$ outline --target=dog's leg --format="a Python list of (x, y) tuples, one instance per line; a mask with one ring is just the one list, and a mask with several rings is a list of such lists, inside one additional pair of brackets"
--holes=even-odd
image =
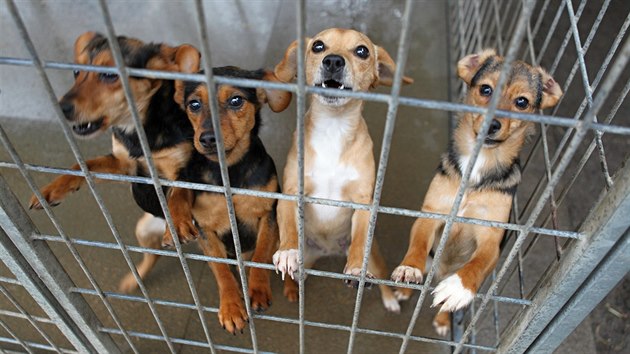
[[(248, 320), (246, 309), (242, 300), (241, 292), (238, 283), (230, 269), (228, 264), (212, 262), (208, 262), (218, 284), (220, 304), (218, 315), (220, 323), (224, 329), (233, 334), (240, 330), (242, 331)], [(227, 256), (224, 244), (220, 241), (215, 233), (210, 230), (204, 230), (207, 238), (199, 237), (198, 242), (205, 255), (213, 257), (226, 258)]]
[[(169, 189), (168, 203), (168, 207), (180, 240), (184, 244), (197, 238), (199, 233), (193, 223), (193, 218), (192, 209), (194, 201), (194, 193), (192, 190), (181, 188), (173, 187)], [(173, 237), (168, 227), (167, 227), (163, 236), (162, 245), (165, 246), (173, 246)]]
[[(382, 256), (375, 239), (371, 249), (370, 257), (368, 263), (368, 270), (378, 278), (381, 279), (387, 279), (389, 274), (387, 270), (386, 263)], [(386, 285), (379, 285), (383, 304), (386, 309), (391, 312), (396, 313), (400, 313), (400, 306), (392, 289)], [(367, 286), (370, 283), (366, 283)]]
[[(422, 283), (427, 257), (431, 248), (433, 245), (436, 233), (443, 222), (438, 220), (418, 218), (414, 223), (411, 232), (409, 248), (401, 264), (392, 271), (391, 279), (397, 282), (416, 283)], [(402, 301), (407, 300), (411, 295), (414, 290), (407, 288), (400, 288), (396, 290), (397, 299)]]
[[(368, 228), (370, 212), (366, 210), (357, 210), (353, 213), (351, 232), (352, 237), (348, 252), (347, 262), (343, 273), (358, 276), (359, 276), (361, 271), (364, 254), (364, 250)], [(374, 278), (374, 276), (369, 270), (366, 274), (366, 278)], [(346, 281), (347, 284), (357, 286), (356, 281)], [(369, 204), (370, 200), (364, 200), (356, 202), (360, 203)]]
[[(40, 190), (43, 196), (51, 206), (56, 206), (70, 193), (77, 191), (85, 181), (84, 177), (68, 175), (64, 175), (58, 177), (44, 187)], [(124, 174), (129, 174), (132, 164), (129, 160), (116, 158), (114, 155), (107, 155), (86, 161), (89, 171), (99, 173)], [(42, 209), (43, 207), (35, 195), (30, 198), (30, 204), (29, 208), (34, 209)], [(75, 164), (70, 168), (76, 171), (80, 170), (79, 164)]]
[(437, 306), (442, 304), (440, 311), (447, 311), (452, 312), (460, 309), (468, 305), (473, 299), (483, 281), (496, 265), (500, 251), (499, 247), (504, 231), (500, 229), (477, 226), (472, 226), (477, 240), (477, 247), (468, 262), (454, 274), (449, 276), (440, 282), (433, 292), (434, 297), (433, 306)]
[[(299, 297), (299, 292), (298, 279), (293, 280), (292, 278), (288, 277), (284, 279), (284, 295), (290, 302), (294, 302), (298, 301)], [(320, 256), (320, 255), (315, 252), (309, 252), (305, 250), (304, 259), (304, 269), (312, 269), (315, 263)]]
[[(280, 238), (280, 247), (273, 256), (273, 262), (277, 271), (281, 272), (283, 280), (287, 274), (292, 278), (295, 277), (294, 273), (298, 271), (298, 252), (297, 217), (296, 213), (297, 205), (295, 202), (286, 200), (279, 200), (277, 209)], [(287, 188), (284, 193), (291, 194), (295, 194), (296, 190)]]
[[(256, 246), (252, 258), (252, 262), (267, 263), (271, 263), (274, 247), (279, 239), (278, 232), (278, 226), (276, 221), (272, 214), (273, 211), (268, 213), (260, 219), (258, 226), (258, 232)], [(255, 311), (264, 311), (272, 304), (272, 294), (269, 275), (269, 270), (254, 267), (250, 269), (249, 276), (249, 296), (252, 307)]]
[[(136, 227), (136, 237), (140, 246), (155, 249), (161, 249), (161, 239), (166, 225), (163, 219), (156, 217), (146, 212), (138, 221)], [(145, 253), (141, 262), (137, 267), (137, 270), (141, 279), (145, 279), (147, 275), (156, 263), (159, 257), (158, 255), (154, 254)], [(119, 285), (119, 290), (124, 293), (129, 293), (135, 290), (138, 286), (136, 280), (131, 272), (122, 279)]]
[(443, 337), (447, 336), (451, 329), (451, 322), (450, 313), (448, 312), (439, 311), (435, 316), (433, 320), (432, 324), (437, 334)]

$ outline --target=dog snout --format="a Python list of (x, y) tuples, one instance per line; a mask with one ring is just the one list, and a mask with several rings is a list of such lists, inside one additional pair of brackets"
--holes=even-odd
[(498, 120), (494, 119), (493, 119), (488, 130), (488, 135), (490, 135), (494, 134), (500, 130), (501, 128), (501, 124)]
[(73, 115), (74, 111), (74, 105), (70, 101), (62, 100), (60, 103), (60, 107), (63, 113), (68, 120), (72, 120)]
[(342, 70), (343, 70), (344, 66), (345, 66), (345, 62), (344, 58), (338, 55), (329, 55), (324, 58), (322, 62), (325, 69), (327, 71), (331, 73), (336, 73)]
[(214, 146), (216, 143), (216, 137), (214, 133), (212, 132), (205, 132), (200, 135), (199, 140), (200, 145), (204, 147), (204, 148), (208, 148)]

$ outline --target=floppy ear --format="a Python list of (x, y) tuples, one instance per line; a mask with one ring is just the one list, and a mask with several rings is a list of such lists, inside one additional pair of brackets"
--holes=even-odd
[[(200, 60), (201, 56), (198, 50), (192, 45), (185, 44), (176, 48), (174, 56), (174, 62), (180, 72), (185, 73), (198, 73), (200, 66)], [(184, 100), (184, 82), (180, 80), (175, 80), (175, 89), (174, 100), (181, 106), (183, 106)]]
[[(272, 111), (276, 112), (280, 112), (286, 109), (291, 102), (292, 94), (288, 91), (257, 88), (256, 90), (258, 98), (261, 103), (268, 103)], [(273, 72), (269, 71), (265, 71), (265, 74), (263, 78), (264, 81), (272, 82), (276, 82), (280, 83), (281, 81), (277, 78)]]
[(550, 108), (556, 105), (561, 97), (563, 93), (561, 89), (559, 84), (542, 68), (538, 67), (537, 69), (541, 72), (542, 76), (543, 89), (542, 98), (540, 106), (540, 109)]
[[(377, 51), (378, 75), (378, 79), (373, 86), (374, 87), (380, 84), (381, 85), (392, 86), (395, 73), (396, 69), (396, 64), (386, 50), (380, 46), (376, 46)], [(402, 76), (403, 84), (409, 84), (413, 83), (413, 79), (406, 76)]]
[[(292, 81), (297, 75), (297, 51), (298, 41), (296, 40), (286, 49), (284, 57), (281, 62), (276, 65), (274, 72), (276, 78), (285, 83)], [(307, 37), (305, 39), (305, 43), (309, 42), (311, 38)]]
[(496, 56), (495, 50), (491, 49), (486, 49), (479, 53), (475, 54), (468, 55), (458, 61), (457, 66), (457, 73), (460, 78), (469, 85), (470, 85), (473, 78), (478, 71), (480, 67), (488, 58), (492, 56)]
[(83, 52), (87, 46), (94, 38), (98, 37), (102, 37), (102, 35), (96, 32), (89, 31), (84, 33), (77, 37), (75, 41), (74, 48), (74, 58), (76, 63), (83, 64), (89, 64), (89, 53)]

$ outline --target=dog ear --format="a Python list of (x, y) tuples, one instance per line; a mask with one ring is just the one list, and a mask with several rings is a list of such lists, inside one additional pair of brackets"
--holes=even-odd
[[(378, 75), (378, 79), (374, 86), (381, 85), (392, 86), (395, 73), (396, 69), (396, 64), (386, 50), (380, 46), (376, 46), (377, 50)], [(413, 79), (406, 76), (402, 76), (403, 84), (409, 84), (413, 83)]]
[[(296, 40), (286, 49), (285, 54), (281, 62), (276, 65), (274, 72), (276, 78), (285, 83), (290, 82), (297, 76), (297, 57), (298, 41)], [(305, 43), (307, 43), (312, 39), (306, 36)]]
[(561, 89), (559, 84), (542, 68), (538, 67), (538, 69), (542, 75), (543, 88), (541, 104), (540, 105), (540, 109), (544, 109), (552, 107), (556, 105), (561, 97), (563, 93)]
[(491, 56), (496, 56), (495, 50), (491, 49), (486, 49), (479, 53), (475, 54), (468, 55), (458, 61), (457, 66), (457, 73), (460, 78), (469, 85), (482, 64)]
[[(191, 45), (185, 44), (176, 48), (174, 55), (174, 63), (179, 71), (183, 73), (197, 73), (200, 68), (200, 61), (201, 55), (197, 49)], [(183, 107), (184, 101), (184, 82), (180, 80), (175, 80), (175, 90), (174, 99), (179, 105)]]
[[(284, 110), (288, 107), (290, 103), (292, 98), (292, 94), (288, 91), (258, 88), (256, 89), (258, 98), (261, 103), (268, 103), (272, 111), (276, 112), (280, 112)], [(281, 82), (272, 71), (265, 71), (265, 75), (263, 77), (264, 81), (281, 83)]]
[(74, 48), (74, 58), (76, 63), (83, 64), (89, 64), (89, 53), (85, 53), (85, 49), (92, 40), (97, 37), (102, 37), (102, 35), (96, 32), (89, 31), (84, 33), (77, 37), (75, 41)]

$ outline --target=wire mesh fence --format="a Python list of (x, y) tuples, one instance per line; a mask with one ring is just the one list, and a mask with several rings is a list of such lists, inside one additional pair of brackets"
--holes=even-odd
[[(380, 117), (383, 128), (372, 204), (363, 204), (317, 198), (304, 194), (304, 115), (309, 94), (326, 93), (324, 88), (305, 86), (303, 48), (310, 10), (306, 1), (297, 1), (294, 27), (299, 46), (297, 83), (286, 84), (213, 76), (212, 33), (207, 22), (209, 4), (200, 0), (190, 1), (206, 74), (190, 74), (130, 68), (124, 63), (108, 1), (95, 1), (96, 14), (101, 20), (115, 60), (115, 67), (102, 67), (47, 60), (40, 54), (14, 0), (7, 0), (3, 5), (28, 53), (25, 57), (0, 56), (0, 65), (33, 69), (41, 80), (67, 145), (81, 169), (75, 170), (25, 162), (2, 125), (0, 136), (8, 158), (0, 163), (2, 171), (17, 171), (30, 191), (38, 197), (53, 231), (49, 234), (39, 232), (6, 181), (1, 180), (0, 224), (8, 236), (3, 235), (3, 260), (15, 277), (0, 277), (0, 289), (8, 305), (0, 308), (3, 347), (7, 350), (73, 352), (159, 351), (172, 353), (199, 350), (241, 352), (312, 352), (307, 344), (313, 333), (342, 333), (344, 338), (335, 350), (351, 353), (365, 350), (358, 343), (368, 337), (392, 341), (388, 351), (412, 352), (422, 343), (441, 350), (519, 352), (534, 348), (554, 348), (573, 328), (548, 327), (580, 287), (611, 288), (614, 282), (587, 282), (587, 274), (596, 274), (598, 264), (607, 254), (611, 257), (627, 247), (629, 196), (627, 156), (630, 127), (619, 112), (628, 112), (630, 41), (626, 32), (630, 21), (630, 6), (613, 2), (509, 0), (450, 0), (445, 5), (450, 71), (460, 57), (492, 46), (505, 57), (506, 69), (515, 59), (546, 67), (561, 85), (565, 95), (553, 112), (537, 115), (500, 111), (495, 98), (486, 109), (458, 103), (466, 88), (452, 74), (450, 101), (402, 96), (401, 85), (413, 38), (414, 16), (423, 4), (410, 0), (399, 3), (400, 32), (396, 36), (396, 69), (393, 88), (386, 93), (342, 92), (338, 95), (387, 105), (386, 114)], [(236, 266), (244, 294), (248, 294), (246, 268), (255, 267), (272, 270), (274, 266), (245, 260), (241, 251), (233, 198), (240, 195), (296, 201), (298, 206), (300, 255), (304, 252), (304, 205), (317, 204), (370, 211), (370, 221), (365, 250), (368, 254), (383, 215), (445, 220), (442, 240), (435, 251), (434, 264), (438, 264), (453, 224), (460, 223), (497, 227), (507, 230), (501, 260), (467, 311), (456, 315), (452, 338), (445, 339), (414, 327), (427, 312), (426, 299), (436, 284), (432, 282), (437, 269), (430, 269), (423, 284), (415, 285), (368, 278), (366, 256), (359, 278), (329, 270), (299, 268), (299, 301), (293, 310), (257, 314), (245, 300), (249, 322), (246, 334), (233, 341), (212, 324), (219, 307), (209, 306), (198, 264), (215, 261)], [(232, 188), (220, 133), (217, 141), (223, 186), (160, 179), (129, 82), (132, 76), (208, 83), (211, 98), (216, 83), (288, 90), (296, 96), (296, 123), (300, 182), (297, 195)], [(485, 135), (480, 133), (449, 215), (383, 205), (385, 176), (400, 167), (389, 165), (397, 119), (422, 119), (422, 115), (403, 117), (398, 112), (403, 107), (456, 114), (470, 112), (485, 114), (481, 131), (486, 131), (495, 115), (535, 122), (540, 127), (522, 157), (524, 181), (516, 197), (509, 223), (462, 217), (457, 214)], [(133, 245), (122, 233), (114, 213), (108, 190), (98, 187), (95, 179), (153, 185), (172, 235), (177, 235), (162, 186), (178, 187), (224, 194), (226, 201), (237, 259), (211, 257), (190, 252), (174, 237), (175, 249), (157, 249)], [(148, 167), (149, 178), (90, 172), (81, 148), (59, 105), (49, 70), (118, 73)], [(73, 236), (39, 192), (34, 174), (83, 176), (97, 207), (92, 210), (103, 217), (108, 237)], [(414, 289), (418, 295), (406, 306), (395, 331), (366, 322), (365, 290), (367, 282)], [(333, 317), (309, 317), (309, 296), (317, 291), (304, 282), (305, 277), (337, 280), (352, 279), (360, 283), (353, 301), (344, 321)], [(180, 275), (178, 285), (187, 289), (185, 298), (153, 297), (157, 284), (141, 279), (133, 260), (137, 254), (153, 254), (178, 259), (170, 271)], [(103, 287), (103, 277), (96, 274), (92, 257), (103, 257), (97, 265), (131, 271), (139, 286), (139, 294), (125, 294)], [(179, 329), (178, 320), (200, 328), (201, 337), (189, 338)], [(272, 331), (285, 331), (295, 338), (295, 347), (268, 334)], [(59, 263), (50, 249), (67, 251), (74, 266)], [(25, 290), (45, 313), (21, 305)], [(212, 124), (220, 128), (217, 102), (211, 99)], [(135, 314), (121, 311), (123, 302), (142, 304)], [(494, 98), (499, 96), (508, 75), (502, 70)], [(3, 319), (26, 321), (29, 329), (19, 328)], [(611, 266), (623, 275), (627, 262)], [(117, 264), (107, 264), (111, 254), (116, 253)], [(41, 278), (41, 282), (25, 283), (28, 278)], [(22, 262), (21, 266), (9, 264), (9, 260)], [(160, 346), (146, 347), (147, 341)]]

